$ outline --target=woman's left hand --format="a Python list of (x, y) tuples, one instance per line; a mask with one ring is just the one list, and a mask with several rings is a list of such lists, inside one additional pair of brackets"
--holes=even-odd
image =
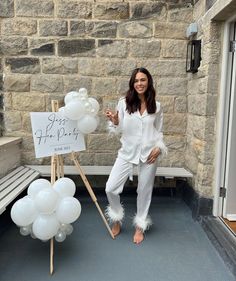
[(153, 149), (149, 155), (147, 161), (148, 164), (150, 164), (154, 163), (161, 152), (160, 148), (158, 147), (157, 147)]

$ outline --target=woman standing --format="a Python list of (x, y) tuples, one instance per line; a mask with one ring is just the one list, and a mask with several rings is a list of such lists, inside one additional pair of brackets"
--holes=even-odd
[(122, 146), (118, 152), (118, 155), (106, 185), (106, 192), (109, 204), (106, 214), (112, 223), (112, 231), (115, 237), (120, 233), (122, 221), (124, 217), (124, 209), (120, 201), (120, 194), (128, 177), (132, 173), (133, 165), (137, 165), (138, 169), (137, 206), (137, 212), (133, 221), (135, 228), (133, 242), (138, 244), (142, 242), (144, 238), (144, 232), (148, 229), (151, 224), (151, 220), (148, 215), (157, 165), (157, 158), (162, 153), (166, 153), (167, 149), (163, 141), (162, 127), (163, 119), (163, 114), (160, 105), (155, 99), (156, 94), (153, 85), (153, 80), (151, 75), (146, 68), (136, 68), (132, 74), (129, 83), (129, 89), (126, 94), (125, 98), (119, 100), (116, 114), (107, 109), (106, 115), (109, 119), (112, 127), (121, 132), (121, 142)]

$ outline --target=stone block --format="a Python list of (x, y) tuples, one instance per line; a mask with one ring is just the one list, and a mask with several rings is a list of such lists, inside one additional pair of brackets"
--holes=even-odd
[(154, 36), (157, 38), (161, 38), (180, 39), (186, 39), (186, 29), (188, 25), (183, 23), (175, 22), (161, 22), (161, 21), (155, 23), (155, 27)]
[(186, 56), (186, 54), (187, 42), (183, 40), (175, 40), (167, 39), (162, 41), (162, 56), (165, 58), (185, 58)]
[(39, 21), (39, 35), (42, 36), (66, 36), (68, 33), (67, 21), (63, 20), (42, 20), (44, 21)]
[(142, 39), (133, 39), (135, 40), (131, 40), (130, 47), (130, 55), (133, 57), (143, 57), (152, 58), (150, 57), (156, 58), (160, 56), (161, 44), (162, 43), (158, 40), (152, 39), (148, 40)]
[(43, 58), (42, 63), (42, 71), (43, 73), (58, 74), (69, 74), (78, 73), (78, 61), (77, 59), (67, 58)]
[(28, 17), (53, 17), (54, 15), (54, 4), (53, 0), (18, 0), (17, 2), (16, 0), (15, 11), (17, 16)]
[[(22, 128), (24, 128), (24, 131), (30, 133), (32, 133), (31, 121), (29, 112), (25, 113), (22, 113)], [(28, 150), (32, 149), (32, 150), (34, 149), (33, 142), (28, 139), (28, 142), (24, 137), (24, 148), (22, 149)], [(32, 137), (31, 135), (31, 139), (32, 141)], [(27, 143), (27, 147), (25, 144)], [(42, 102), (45, 103), (45, 101)], [(38, 109), (37, 110), (38, 112)]]
[(122, 78), (117, 81), (117, 91), (119, 95), (124, 95), (127, 91), (129, 88), (129, 77), (128, 77), (124, 79)]
[(29, 92), (30, 90), (30, 76), (18, 75), (7, 75), (5, 78), (4, 83), (4, 87), (5, 91), (23, 92)]
[(72, 40), (60, 40), (58, 43), (58, 55), (61, 56), (95, 56), (95, 40), (93, 39), (76, 39)]
[(4, 106), (6, 111), (8, 111), (12, 110), (12, 93), (10, 92), (6, 92), (2, 94), (3, 98), (2, 103), (3, 101)]
[(7, 20), (2, 20), (2, 25), (1, 27), (2, 35), (8, 36), (17, 35), (21, 35), (23, 36), (36, 34), (37, 32), (37, 22), (36, 20), (26, 19), (28, 20), (22, 19), (5, 19)]
[(8, 133), (10, 132), (14, 132), (22, 129), (21, 117), (21, 113), (18, 111), (5, 111), (4, 114), (4, 128)]
[(172, 9), (168, 11), (168, 21), (173, 22), (178, 22), (176, 23), (183, 22), (190, 23), (192, 22), (193, 14), (193, 10), (190, 6), (189, 8), (176, 9)]
[(79, 1), (67, 0), (68, 1), (60, 0), (62, 1), (58, 1), (58, 3), (57, 16), (60, 18), (65, 18), (84, 19), (88, 19), (92, 17), (92, 3), (87, 2), (89, 1), (83, 2)]
[(95, 153), (94, 161), (94, 165), (102, 165), (100, 166), (105, 165), (103, 166), (108, 165), (113, 165), (115, 161), (117, 156), (117, 152), (111, 152), (109, 153)]
[(186, 146), (186, 138), (185, 136), (171, 135), (166, 135), (164, 139), (165, 143), (168, 148), (169, 152), (170, 151), (172, 150), (176, 152), (180, 150), (182, 151), (180, 152), (184, 151), (184, 150)]
[(31, 79), (31, 91), (33, 91), (47, 93), (62, 92), (63, 90), (63, 86), (62, 77), (58, 75), (33, 75)]
[(1, 0), (0, 3), (0, 17), (3, 18), (7, 18), (14, 17), (14, 0)]
[(12, 100), (12, 106), (14, 110), (32, 112), (41, 112), (45, 111), (45, 99), (44, 95), (40, 94), (37, 93), (37, 95), (30, 93), (13, 93)]
[(0, 46), (0, 55), (20, 55), (27, 54), (28, 50), (28, 45), (27, 38), (23, 37), (18, 37), (14, 36), (12, 37), (1, 37)]
[(151, 23), (145, 22), (130, 21), (128, 22), (123, 22), (118, 25), (118, 31), (119, 37), (124, 38), (148, 38), (152, 37), (153, 33), (153, 28)]
[(167, 96), (160, 96), (158, 90), (157, 93), (157, 99), (161, 104), (162, 109), (164, 113), (173, 113), (174, 111), (175, 97)]
[(90, 36), (100, 38), (115, 38), (117, 33), (117, 22), (109, 22), (103, 21), (101, 22), (94, 22), (94, 24), (89, 26), (87, 24), (87, 34), (88, 32)]
[(89, 94), (90, 94), (92, 86), (92, 79), (90, 78), (78, 76), (79, 75), (74, 76), (68, 75), (70, 76), (64, 76), (64, 92), (67, 93), (71, 91), (77, 91), (81, 88), (85, 88), (87, 89)]
[(31, 39), (29, 45), (30, 52), (32, 55), (39, 56), (47, 56), (54, 55), (55, 53), (55, 44), (52, 40), (42, 39)]
[(115, 20), (128, 19), (129, 17), (129, 4), (127, 3), (115, 2), (117, 3), (112, 3), (106, 2), (108, 3), (99, 3), (94, 6), (94, 18), (105, 20)]
[(172, 77), (171, 80), (168, 76), (168, 78), (164, 77), (159, 77), (161, 78), (157, 79), (156, 88), (159, 95), (168, 95), (181, 96), (186, 95), (187, 81), (185, 78), (180, 78)]
[(12, 73), (23, 73), (28, 74), (32, 73), (32, 74), (41, 72), (40, 71), (40, 63), (38, 58), (25, 57), (22, 57), (18, 58), (6, 58), (5, 63), (7, 65), (9, 65)]
[(106, 134), (91, 134), (89, 136), (88, 134), (87, 147), (88, 150), (92, 150), (98, 152), (100, 152), (99, 151), (104, 153), (106, 151), (114, 152), (112, 151), (117, 150), (120, 148), (120, 144), (119, 140), (115, 137), (108, 137), (108, 135)]
[(189, 113), (200, 115), (206, 115), (211, 116), (216, 114), (217, 106), (217, 96), (215, 95), (190, 95), (188, 98), (188, 109)]
[(183, 113), (187, 112), (187, 98), (183, 96), (179, 97), (176, 97), (175, 100), (174, 109), (175, 107), (175, 112)]
[(116, 79), (114, 78), (106, 78), (98, 79), (94, 78), (93, 81), (93, 87), (92, 92), (97, 96), (103, 96), (110, 95), (108, 96), (115, 94), (117, 90), (116, 83)]
[(186, 114), (181, 113), (171, 114), (167, 114), (167, 112), (164, 116), (164, 125), (163, 123), (164, 132), (170, 134), (185, 134), (186, 130), (187, 121)]
[(145, 3), (132, 3), (131, 6), (131, 19), (153, 19), (161, 21), (166, 21), (167, 11), (165, 3), (161, 2), (157, 1), (159, 2)]
[(103, 57), (115, 57), (122, 58), (127, 57), (128, 49), (128, 41), (122, 40), (98, 40), (98, 47), (96, 51), (98, 56)]
[[(212, 165), (206, 165), (199, 163), (198, 165), (198, 169), (196, 177), (196, 185), (205, 186), (212, 186), (213, 180), (214, 176), (213, 178), (214, 169)], [(204, 191), (203, 189), (202, 191)]]

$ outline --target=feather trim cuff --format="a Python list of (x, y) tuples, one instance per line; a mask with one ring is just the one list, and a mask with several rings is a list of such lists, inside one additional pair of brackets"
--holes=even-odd
[(136, 214), (133, 220), (133, 224), (134, 226), (139, 228), (144, 232), (149, 229), (152, 224), (152, 221), (150, 217), (148, 215), (145, 219), (141, 217), (138, 217)]
[(124, 217), (124, 209), (122, 206), (119, 211), (114, 211), (109, 204), (106, 209), (105, 214), (108, 218), (111, 223), (118, 222), (121, 224)]

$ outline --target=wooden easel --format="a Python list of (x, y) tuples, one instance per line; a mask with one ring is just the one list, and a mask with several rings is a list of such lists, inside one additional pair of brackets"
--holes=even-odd
[[(91, 186), (88, 181), (84, 173), (74, 152), (71, 152), (71, 159), (74, 163), (74, 164), (77, 168), (82, 179), (87, 189), (92, 200), (95, 204), (99, 212), (106, 227), (110, 234), (113, 239), (115, 238), (104, 215), (97, 201), (97, 199), (93, 191)], [(61, 155), (53, 155), (51, 158), (51, 184), (53, 185), (58, 178), (64, 177), (64, 170), (63, 159)], [(54, 242), (53, 237), (50, 241), (50, 273), (52, 276), (54, 269), (53, 263), (54, 253)], [(52, 100), (52, 110), (53, 112), (57, 112), (59, 108), (59, 104), (57, 100)]]

